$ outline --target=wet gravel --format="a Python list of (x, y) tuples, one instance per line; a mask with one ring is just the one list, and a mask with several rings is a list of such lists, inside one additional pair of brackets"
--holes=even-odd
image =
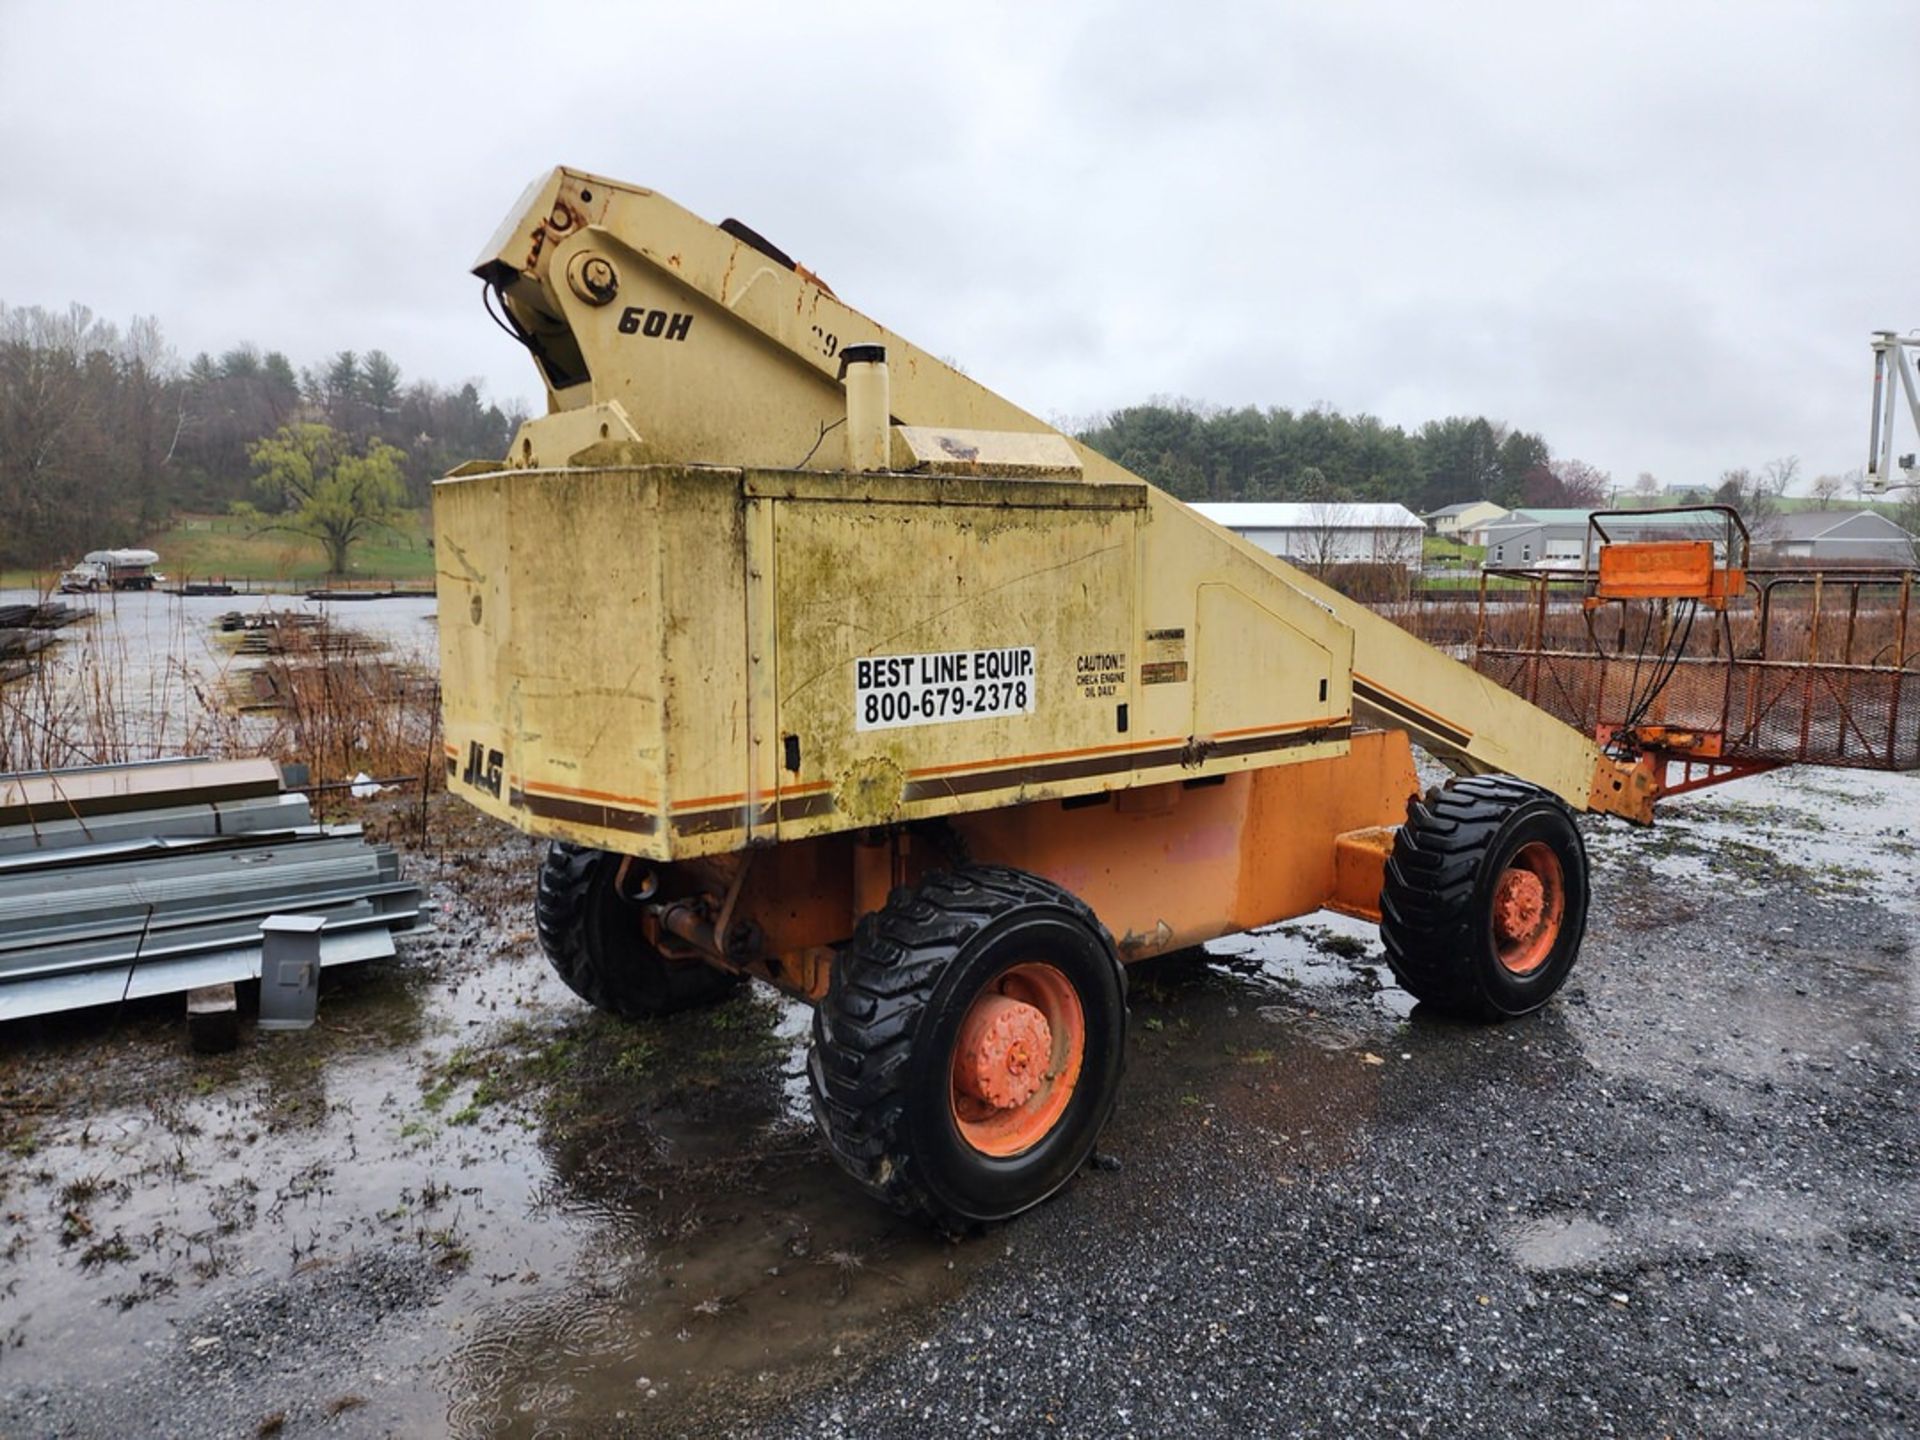
[(110, 1389), (80, 1385), (40, 1390), (17, 1405), (6, 1421), (16, 1434), (206, 1436), (243, 1433), (298, 1433), (359, 1412), (384, 1386), (395, 1359), (419, 1345), (417, 1318), (450, 1278), (430, 1254), (370, 1249), (271, 1283), (244, 1288), (204, 1308), (181, 1333), (155, 1337), (164, 1357)]
[[(663, 1093), (656, 1039), (615, 1053), (634, 1115), (556, 1113), (551, 1090), (508, 1094), (464, 1128), (445, 1116), (476, 1091), (447, 1057), (511, 1020), (582, 1051), (607, 1041), (553, 985), (528, 979), (517, 897), (490, 913), (519, 857), (442, 879), (451, 948), (389, 1043), (463, 1076), (431, 1140), (375, 1143), (380, 1126), (412, 1129), (421, 1090), (395, 1081), (373, 1009), (337, 1008), (356, 1040), (316, 1104), (285, 1082), (250, 1109), (222, 1088), (209, 1097), (329, 1165), (326, 1191), (294, 1208), (294, 1252), (119, 1310), (113, 1282), (43, 1236), (60, 1192), (17, 1182), (0, 1203), (35, 1242), (0, 1258), (0, 1435), (366, 1435), (1462, 1435), (1907, 1436), (1920, 1432), (1920, 778), (1791, 773), (1684, 802), (1653, 832), (1590, 826), (1599, 898), (1580, 969), (1557, 1003), (1528, 1021), (1481, 1029), (1429, 1019), (1387, 985), (1368, 928), (1330, 920), (1222, 942), (1205, 965), (1135, 985), (1129, 1078), (1099, 1164), (1041, 1210), (957, 1247), (903, 1231), (840, 1184), (798, 1123), (796, 1025), (749, 1034), (746, 1079)], [(457, 1189), (431, 1216), (382, 1224), (388, 1205), (412, 1155)], [(264, 1209), (237, 1237), (261, 1254), (282, 1243)], [(46, 1295), (61, 1284), (98, 1289), (98, 1304), (64, 1311)], [(515, 981), (503, 988), (473, 955), (492, 944)], [(100, 1228), (139, 1209), (132, 1199), (94, 1202)], [(96, 1376), (79, 1357), (112, 1341), (117, 1363)], [(85, 1064), (84, 1035), (39, 1062)], [(6, 1308), (33, 1294), (35, 1313), (11, 1328)], [(49, 1344), (47, 1314), (76, 1318)]]
[(1611, 1085), (1583, 1066), (1565, 1026), (1541, 1023), (1521, 1042), (1449, 1035), (1416, 1022), (1375, 1114), (1331, 1170), (1278, 1150), (1254, 1115), (1220, 1115), (1176, 1149), (1131, 1122), (1112, 1138), (1125, 1170), (1085, 1177), (1071, 1204), (1055, 1204), (1018, 1231), (1003, 1257), (927, 1338), (766, 1433), (884, 1436), (1049, 1430), (1078, 1435), (1259, 1434), (1911, 1435), (1917, 1413), (1913, 1069), (1861, 1060), (1851, 1071), (1855, 1095), (1779, 1083), (1744, 1117), (1636, 1081)]
[[(1080, 1435), (1654, 1435), (1909, 1436), (1920, 1432), (1920, 981), (1914, 970), (1914, 828), (1886, 823), (1814, 848), (1812, 869), (1767, 832), (1804, 840), (1847, 794), (1779, 786), (1779, 807), (1726, 824), (1703, 802), (1653, 836), (1592, 827), (1603, 887), (1580, 971), (1558, 1004), (1528, 1022), (1467, 1029), (1422, 1016), (1388, 1026), (1363, 1005), (1322, 1002), (1357, 1028), (1339, 1059), (1378, 1084), (1308, 1066), (1324, 1107), (1272, 1102), (1276, 1077), (1232, 1073), (1194, 1096), (1166, 1094), (1167, 1066), (1149, 1050), (1105, 1145), (1125, 1168), (1086, 1175), (1071, 1195), (989, 1241), (1006, 1252), (921, 1339), (755, 1433), (863, 1436), (1040, 1432)], [(1246, 986), (1217, 970), (1172, 1003), (1197, 1029), (1234, 1025)]]

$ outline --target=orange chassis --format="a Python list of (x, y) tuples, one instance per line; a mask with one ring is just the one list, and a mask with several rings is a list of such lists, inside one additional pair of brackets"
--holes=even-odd
[[(1085, 901), (1112, 934), (1121, 960), (1132, 962), (1327, 908), (1378, 922), (1383, 869), (1418, 782), (1405, 732), (1356, 730), (1346, 756), (1060, 800), (1044, 800), (884, 830), (834, 834), (673, 865), (675, 900), (663, 896), (645, 912), (648, 937), (668, 958), (703, 961), (754, 975), (789, 993), (817, 1002), (827, 991), (836, 945), (851, 934), (858, 917), (881, 909), (890, 891), (963, 859), (1013, 866), (1051, 880)], [(644, 860), (630, 859), (619, 880), (623, 893), (649, 899), (655, 882)]]

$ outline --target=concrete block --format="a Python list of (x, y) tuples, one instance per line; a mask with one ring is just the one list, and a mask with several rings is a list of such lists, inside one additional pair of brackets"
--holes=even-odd
[(230, 982), (188, 990), (187, 996), (187, 1020), (189, 1041), (193, 1050), (199, 1053), (221, 1053), (235, 1049), (238, 1042), (238, 1017), (235, 987)]

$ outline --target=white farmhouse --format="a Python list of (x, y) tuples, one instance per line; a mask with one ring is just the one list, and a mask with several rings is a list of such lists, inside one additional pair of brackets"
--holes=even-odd
[(1425, 519), (1436, 536), (1472, 545), (1486, 545), (1486, 528), (1502, 521), (1513, 512), (1486, 499), (1448, 505), (1428, 514)]

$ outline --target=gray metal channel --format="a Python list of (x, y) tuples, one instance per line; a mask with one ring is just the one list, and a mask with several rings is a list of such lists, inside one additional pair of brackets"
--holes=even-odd
[(260, 922), (272, 914), (308, 914), (326, 917), (332, 930), (375, 926), (389, 930), (413, 928), (421, 918), (420, 892), (413, 885), (398, 883), (375, 890), (351, 889), (322, 894), (292, 895), (268, 892), (247, 908), (229, 907), (224, 913), (179, 915), (166, 927), (105, 934), (77, 935), (0, 951), (0, 983), (55, 973), (156, 958), (169, 958), (257, 940)]
[[(179, 992), (201, 986), (259, 978), (262, 951), (256, 936), (254, 943), (187, 957), (57, 974), (0, 985), (0, 1022), (76, 1008)], [(391, 933), (379, 927), (338, 933), (326, 932), (321, 939), (322, 967), (392, 957), (397, 950)]]
[(184, 762), (0, 777), (0, 816), (13, 823), (0, 825), (0, 1020), (259, 976), (262, 921), (275, 914), (323, 917), (322, 964), (345, 963), (395, 954), (394, 932), (422, 927), (422, 890), (401, 878), (399, 858), (390, 847), (366, 845), (357, 826), (316, 826), (307, 796), (278, 791), (268, 762)]
[(240, 835), (305, 827), (314, 823), (307, 796), (291, 793), (265, 797), (101, 815), (86, 819), (66, 818), (0, 827), (0, 858), (97, 846), (182, 838)]
[(0, 875), (0, 945), (10, 929), (33, 927), (77, 915), (105, 921), (121, 914), (143, 915), (184, 905), (194, 907), (245, 894), (264, 885), (380, 883), (398, 878), (397, 856), (362, 844), (359, 838), (319, 835), (224, 851), (166, 852), (138, 859), (120, 859), (97, 865)]

